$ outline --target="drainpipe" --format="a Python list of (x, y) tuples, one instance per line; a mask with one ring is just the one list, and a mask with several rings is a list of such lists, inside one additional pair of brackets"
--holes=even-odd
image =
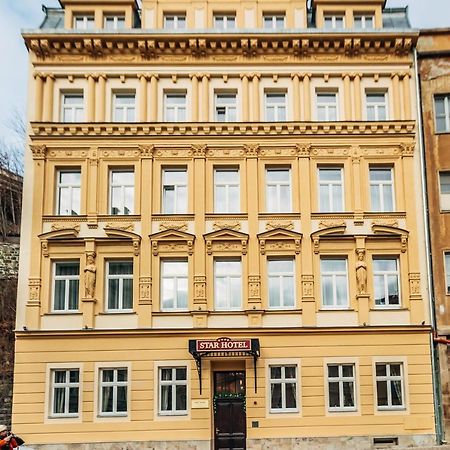
[(417, 117), (419, 146), (421, 170), (422, 175), (421, 179), (422, 185), (423, 210), (425, 230), (425, 244), (427, 257), (428, 287), (428, 295), (431, 325), (435, 336), (430, 336), (431, 356), (433, 379), (434, 398), (435, 420), (436, 436), (437, 444), (440, 445), (444, 443), (443, 428), (443, 416), (441, 396), (441, 385), (439, 356), (438, 347), (439, 343), (444, 343), (444, 339), (437, 338), (435, 306), (435, 301), (432, 266), (430, 232), (429, 213), (426, 184), (426, 164), (422, 123), (422, 110), (419, 79), (417, 49), (413, 48), (414, 62), (414, 69), (416, 89)]

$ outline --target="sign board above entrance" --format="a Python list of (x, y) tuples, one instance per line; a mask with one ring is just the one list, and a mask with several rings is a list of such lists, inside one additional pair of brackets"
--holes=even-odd
[(234, 351), (251, 351), (252, 348), (250, 339), (245, 339), (233, 340), (229, 338), (219, 338), (216, 340), (196, 340), (196, 352), (200, 353), (202, 352), (221, 351), (219, 352)]

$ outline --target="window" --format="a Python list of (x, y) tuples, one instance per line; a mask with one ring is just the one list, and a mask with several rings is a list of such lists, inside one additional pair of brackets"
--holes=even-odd
[(374, 29), (374, 16), (370, 14), (365, 14), (363, 15), (355, 15), (354, 18), (354, 28), (359, 30), (364, 29)]
[(439, 172), (440, 192), (440, 209), (445, 211), (450, 210), (450, 172)]
[(316, 92), (316, 96), (317, 118), (318, 121), (338, 121), (337, 98), (337, 92)]
[(403, 389), (403, 363), (376, 363), (376, 379), (377, 405), (379, 410), (396, 409), (404, 409), (405, 405)]
[(104, 369), (100, 369), (100, 415), (105, 416), (122, 416), (127, 415), (128, 407), (128, 368), (106, 368)]
[(264, 14), (263, 17), (263, 23), (264, 29), (268, 30), (272, 29), (277, 30), (284, 29), (285, 27), (285, 15), (283, 14)]
[(186, 214), (188, 205), (187, 190), (187, 172), (185, 168), (175, 168), (171, 169), (163, 169), (163, 197), (162, 201), (163, 205), (163, 214)]
[(132, 310), (133, 306), (133, 263), (130, 261), (109, 261), (107, 264), (107, 296), (108, 301), (107, 306), (107, 311), (127, 311)]
[(165, 104), (164, 113), (165, 116), (164, 119), (167, 122), (181, 122), (186, 121), (186, 93), (165, 93), (164, 100), (164, 106)]
[(218, 259), (214, 261), (215, 302), (215, 308), (218, 310), (233, 310), (241, 308), (242, 286), (241, 277), (242, 279), (241, 260), (225, 259)]
[(290, 169), (286, 168), (270, 168), (266, 170), (266, 206), (267, 212), (291, 212), (291, 194)]
[(393, 191), (394, 193), (393, 176), (393, 172), (392, 168), (372, 167), (370, 170), (370, 188), (371, 210), (375, 212), (390, 212), (394, 211), (394, 198)]
[(80, 213), (81, 178), (81, 174), (80, 170), (77, 170), (61, 170), (57, 171), (57, 209), (56, 213), (59, 215), (79, 215)]
[(270, 380), (270, 393), (271, 391), (270, 408), (270, 412), (294, 412), (298, 411), (297, 390), (297, 365), (289, 365), (287, 366), (269, 366)]
[(84, 119), (84, 100), (83, 93), (82, 92), (78, 93), (66, 93), (62, 95), (62, 121), (67, 123), (78, 122), (82, 122)]
[(340, 212), (344, 211), (343, 175), (343, 169), (341, 168), (324, 167), (318, 169), (319, 179), (319, 208), (320, 212)]
[(161, 306), (163, 310), (187, 309), (188, 301), (188, 264), (187, 260), (161, 260)]
[(286, 97), (286, 93), (282, 92), (265, 92), (265, 120), (273, 122), (276, 121), (286, 121), (287, 119)]
[(219, 14), (215, 14), (214, 17), (214, 28), (218, 30), (229, 30), (236, 29), (236, 16), (233, 14), (225, 14), (227, 15)]
[(355, 364), (327, 364), (328, 384), (328, 397), (329, 403), (328, 407), (329, 411), (349, 411), (356, 410), (355, 391)]
[(323, 308), (348, 308), (348, 287), (347, 264), (347, 258), (321, 258), (320, 262), (321, 266), (322, 301)]
[(125, 27), (125, 16), (121, 15), (109, 15), (104, 17), (104, 28), (108, 30), (115, 30), (124, 29)]
[(326, 14), (328, 15), (324, 15), (324, 28), (327, 29), (343, 29), (345, 25), (344, 16), (345, 15), (330, 15)]
[(374, 258), (373, 262), (375, 306), (400, 306), (398, 258)]
[(450, 253), (446, 251), (445, 256), (445, 264), (446, 284), (446, 294), (449, 295), (450, 295)]
[(186, 29), (186, 18), (185, 14), (165, 14), (164, 17), (164, 29), (169, 30), (182, 30)]
[(79, 369), (56, 369), (51, 371), (51, 382), (52, 386), (51, 391), (51, 408), (50, 415), (53, 417), (77, 417), (79, 412), (79, 390), (80, 386), (79, 373)]
[(216, 168), (214, 171), (214, 213), (236, 213), (240, 212), (240, 185), (239, 168)]
[(439, 95), (435, 96), (435, 109), (436, 131), (439, 132), (450, 132), (450, 93), (445, 95)]
[(90, 30), (94, 29), (95, 25), (95, 20), (94, 15), (75, 15), (73, 21), (74, 19), (74, 29), (81, 30)]
[(114, 102), (113, 110), (114, 122), (134, 122), (136, 119), (135, 93), (117, 93), (113, 95), (113, 104)]
[(370, 92), (366, 91), (366, 113), (368, 121), (380, 121), (387, 120), (387, 109), (386, 92)]
[(268, 266), (269, 308), (293, 308), (295, 304), (295, 289), (294, 260), (291, 258), (287, 258), (283, 259), (268, 259)]
[(159, 415), (183, 415), (187, 414), (187, 367), (171, 367), (165, 368), (161, 367), (159, 370)]
[(236, 95), (236, 93), (229, 92), (231, 93), (215, 93), (215, 120), (219, 122), (233, 122), (237, 120)]
[(110, 170), (110, 214), (115, 215), (129, 215), (134, 213), (134, 171), (118, 170)]
[(80, 264), (76, 261), (62, 261), (53, 263), (54, 275), (53, 311), (58, 312), (69, 312), (78, 310), (79, 290), (79, 282)]

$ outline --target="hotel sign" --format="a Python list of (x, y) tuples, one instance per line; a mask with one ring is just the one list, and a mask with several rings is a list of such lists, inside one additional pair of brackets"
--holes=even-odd
[(205, 352), (221, 352), (252, 351), (252, 344), (251, 339), (236, 339), (236, 340), (224, 337), (216, 340), (196, 340), (196, 352), (200, 353)]

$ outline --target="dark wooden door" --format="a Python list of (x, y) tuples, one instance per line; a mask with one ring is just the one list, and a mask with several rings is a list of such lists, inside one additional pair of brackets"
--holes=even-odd
[(215, 431), (215, 450), (246, 450), (246, 424), (245, 401), (245, 373), (241, 372), (215, 372), (215, 395), (214, 404), (215, 415), (214, 419)]

